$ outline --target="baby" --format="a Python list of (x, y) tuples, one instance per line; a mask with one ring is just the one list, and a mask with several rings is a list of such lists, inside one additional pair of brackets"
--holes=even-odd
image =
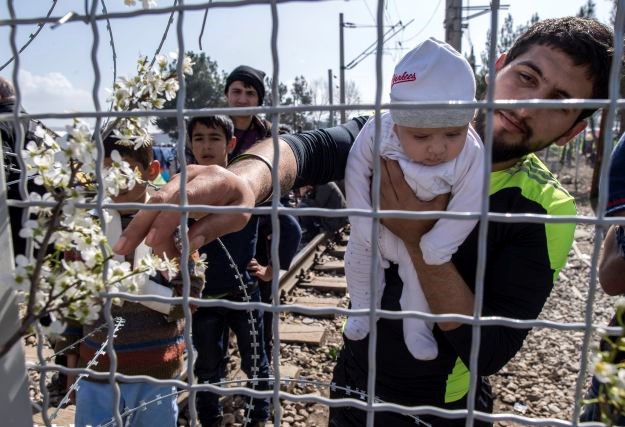
[[(481, 140), (470, 124), (475, 109), (451, 108), (440, 109), (394, 109), (380, 116), (381, 129), (380, 156), (398, 161), (406, 180), (419, 199), (426, 201), (444, 193), (452, 193), (447, 210), (457, 212), (480, 211), (483, 176), (483, 148)], [(376, 307), (380, 307), (385, 284), (384, 271), (392, 263), (398, 264), (398, 271), (404, 285), (400, 302), (402, 310), (430, 313), (429, 308), (410, 257), (402, 241), (380, 224), (376, 242), (371, 241), (372, 218), (350, 215), (351, 233), (345, 257), (346, 278), (352, 309), (370, 308), (370, 280), (376, 284)], [(437, 101), (475, 101), (475, 84), (473, 72), (468, 62), (448, 44), (430, 38), (408, 53), (395, 68), (391, 89), (391, 103)], [(371, 183), (374, 160), (374, 118), (370, 118), (362, 129), (349, 153), (346, 176), (346, 194), (348, 208), (371, 210)], [(476, 225), (476, 220), (440, 219), (430, 231), (422, 237), (420, 245), (426, 264), (435, 265), (447, 262)], [(432, 323), (413, 318), (403, 318), (404, 342), (415, 359), (430, 360), (437, 357), (438, 347), (432, 332)], [(362, 340), (369, 332), (369, 318), (365, 316), (349, 316), (344, 332), (348, 339)], [(372, 255), (380, 256), (377, 271), (370, 278)]]

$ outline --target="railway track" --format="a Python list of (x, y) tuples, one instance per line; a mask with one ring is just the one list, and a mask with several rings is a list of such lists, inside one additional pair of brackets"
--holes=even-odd
[[(341, 328), (343, 319), (331, 315), (311, 316), (293, 312), (280, 313), (280, 377), (293, 380), (282, 386), (283, 390), (296, 394), (314, 394), (329, 395), (329, 387), (321, 388), (316, 384), (330, 384), (333, 366), (341, 343)], [(316, 236), (300, 250), (293, 260), (289, 270), (281, 272), (279, 280), (280, 304), (294, 304), (310, 308), (346, 306), (347, 302), (343, 263), (342, 260), (348, 236), (345, 230), (332, 235), (322, 233)], [(307, 404), (283, 401), (283, 426), (303, 427), (308, 426), (327, 426), (328, 408), (318, 404)], [(224, 396), (221, 400), (223, 405), (226, 425), (239, 426), (243, 425), (244, 411), (244, 403), (241, 397)], [(236, 346), (236, 337), (231, 332), (227, 381), (233, 385), (242, 385), (247, 377), (240, 367), (240, 360)], [(186, 426), (187, 394), (182, 392), (178, 400), (182, 415), (180, 424)]]

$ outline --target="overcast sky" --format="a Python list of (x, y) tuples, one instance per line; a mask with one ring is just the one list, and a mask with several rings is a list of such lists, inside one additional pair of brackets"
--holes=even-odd
[[(310, 81), (318, 80), (327, 83), (327, 70), (331, 68), (338, 77), (339, 65), (339, 13), (344, 13), (345, 21), (356, 24), (358, 28), (345, 29), (345, 55), (347, 64), (376, 40), (375, 22), (378, 0), (336, 0), (312, 2), (297, 2), (279, 5), (278, 47), (280, 80), (289, 83), (296, 75), (303, 75)], [(70, 22), (53, 29), (48, 25), (20, 56), (19, 81), (25, 108), (30, 112), (84, 111), (94, 109), (91, 97), (94, 75), (90, 54), (94, 38), (89, 24)], [(210, 9), (202, 42), (202, 51), (218, 62), (220, 68), (227, 71), (241, 64), (251, 65), (272, 74), (271, 45), (271, 8), (266, 5)], [(385, 25), (414, 21), (388, 43), (383, 60), (384, 102), (389, 86), (388, 81), (395, 64), (407, 50), (430, 36), (444, 39), (443, 25), (445, 0), (388, 0), (385, 6)], [(116, 48), (118, 76), (133, 74), (136, 59), (140, 54), (152, 56), (160, 41), (170, 14), (135, 18), (114, 19), (111, 23)], [(502, 0), (501, 4), (510, 4), (509, 10), (500, 12), (500, 23), (507, 13), (511, 13), (516, 24), (526, 23), (536, 11), (541, 18), (575, 15), (586, 0)], [(99, 40), (98, 59), (102, 80), (100, 93), (102, 105), (106, 105), (106, 89), (112, 86), (113, 66), (112, 55), (104, 20), (98, 23)], [(346, 72), (347, 78), (355, 81), (362, 95), (362, 102), (373, 102), (375, 95), (375, 55), (371, 55), (355, 68)], [(463, 37), (463, 51), (473, 44), (477, 57), (483, 49), (490, 18), (490, 13), (469, 21)], [(203, 10), (184, 13), (184, 50), (200, 51), (198, 40), (202, 26)], [(52, 4), (50, 0), (13, 1), (18, 18), (44, 16)], [(85, 2), (81, 0), (59, 0), (51, 16), (60, 17), (71, 11), (83, 13)], [(0, 32), (5, 48), (0, 51), (0, 64), (11, 58), (9, 26), (0, 26)], [(16, 42), (19, 48), (36, 29), (36, 25), (24, 24), (17, 27)], [(598, 19), (608, 23), (610, 14), (611, 0), (596, 0)], [(179, 46), (174, 22), (164, 45), (163, 52), (175, 51)], [(105, 0), (109, 11), (137, 11), (141, 6), (125, 7), (123, 0)], [(2, 76), (12, 79), (13, 64), (0, 71)], [(485, 5), (488, 1), (464, 0), (464, 6)], [(9, 19), (7, 4), (0, 9), (0, 19)], [(160, 7), (170, 6), (174, 0), (156, 0)], [(184, 4), (197, 4), (206, 2), (187, 0)]]

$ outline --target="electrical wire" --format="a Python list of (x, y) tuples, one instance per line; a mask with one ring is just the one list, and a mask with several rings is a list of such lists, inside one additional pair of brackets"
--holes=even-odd
[(365, 5), (371, 17), (374, 24), (376, 24), (376, 20), (374, 15), (371, 10), (367, 2), (367, 0), (362, 0), (362, 1)]
[[(207, 5), (207, 7), (204, 14), (203, 21), (200, 33), (198, 38), (198, 42), (200, 51), (203, 50), (202, 43), (202, 39), (204, 32), (207, 20), (208, 12), (209, 11), (209, 7)], [(212, 0), (209, 0), (209, 6), (212, 2)]]
[[(29, 39), (19, 50), (18, 53), (22, 53), (37, 36), (42, 30), (46, 23), (39, 23), (36, 31), (30, 34)], [(50, 17), (56, 5), (58, 0), (52, 0), (52, 4), (48, 12), (45, 17), (46, 19)], [(15, 57), (11, 57), (10, 59), (5, 62), (1, 67), (0, 65), (0, 71), (7, 67), (10, 63), (14, 61)]]
[(406, 39), (404, 39), (402, 43), (406, 43), (411, 41), (418, 37), (429, 25), (435, 16), (443, 0), (439, 0), (437, 5), (429, 19), (427, 21), (422, 28), (413, 35)]
[[(173, 21), (174, 14), (176, 10), (174, 9), (171, 13), (165, 30), (160, 42), (159, 46), (158, 46), (150, 63), (150, 68), (154, 65), (156, 58), (159, 54), (166, 39), (168, 34), (168, 32)], [(178, 3), (178, 0), (174, 0), (173, 7), (176, 7)]]

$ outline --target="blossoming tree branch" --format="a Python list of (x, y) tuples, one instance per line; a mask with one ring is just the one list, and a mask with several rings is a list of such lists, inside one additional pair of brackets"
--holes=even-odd
[[(35, 323), (46, 318), (50, 332), (61, 332), (67, 319), (89, 324), (98, 319), (106, 292), (137, 292), (138, 283), (160, 270), (172, 279), (178, 272), (178, 261), (147, 254), (133, 267), (128, 262), (116, 260), (103, 230), (103, 223), (110, 221), (111, 216), (106, 210), (97, 210), (98, 191), (104, 191), (104, 202), (108, 203), (122, 191), (133, 188), (142, 178), (115, 150), (111, 156), (111, 167), (96, 164), (98, 145), (92, 131), (86, 123), (75, 119), (63, 137), (54, 138), (41, 127), (35, 130), (36, 141), (27, 141), (21, 155), (26, 166), (26, 173), (38, 185), (46, 189), (43, 195), (34, 192), (29, 195), (29, 202), (34, 202), (34, 206), (29, 208), (29, 218), (19, 235), (32, 241), (31, 254), (21, 254), (16, 257), (16, 269), (10, 281), (21, 303), (21, 320), (18, 328), (0, 349), (0, 357), (8, 352), (21, 337), (30, 332)], [(168, 57), (159, 55), (151, 68), (146, 57), (138, 58), (136, 77), (118, 79), (113, 86), (112, 103), (114, 111), (132, 111), (162, 109), (165, 100), (174, 98), (179, 88), (177, 72), (168, 68)], [(101, 140), (111, 135), (122, 145), (137, 147), (152, 143), (149, 131), (150, 117), (118, 117), (107, 124), (101, 134)], [(186, 57), (182, 65), (184, 74), (192, 74), (192, 61)], [(103, 189), (98, 187), (98, 172), (102, 174)]]

